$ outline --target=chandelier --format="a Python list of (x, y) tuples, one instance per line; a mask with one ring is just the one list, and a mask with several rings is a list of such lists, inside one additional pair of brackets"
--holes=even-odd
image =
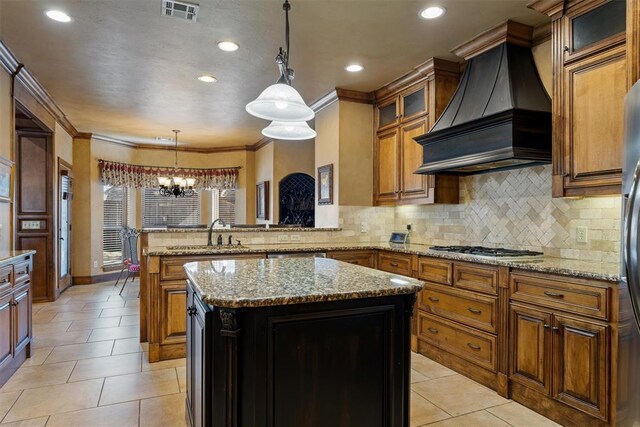
[(158, 176), (159, 194), (166, 197), (174, 196), (175, 198), (182, 197), (192, 197), (196, 192), (193, 188), (196, 182), (196, 179), (183, 177), (178, 175), (178, 134), (181, 130), (173, 130), (175, 137), (175, 158), (174, 173), (173, 177), (166, 177)]
[(253, 101), (246, 105), (246, 111), (253, 116), (273, 122), (262, 131), (263, 135), (270, 137), (287, 140), (301, 140), (315, 138), (316, 132), (305, 122), (315, 117), (314, 111), (306, 105), (300, 94), (291, 85), (294, 75), (294, 70), (289, 67), (290, 37), (289, 12), (291, 8), (289, 1), (285, 0), (283, 7), (285, 14), (285, 39), (286, 51), (281, 46), (276, 57), (276, 63), (280, 71), (280, 77), (276, 83), (268, 87)]

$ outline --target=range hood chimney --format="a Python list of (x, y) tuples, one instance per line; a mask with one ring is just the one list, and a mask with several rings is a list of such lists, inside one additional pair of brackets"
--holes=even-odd
[(512, 21), (507, 21), (497, 27), (483, 33), (472, 40), (452, 50), (454, 54), (464, 57), (467, 63), (455, 94), (430, 132), (414, 139), (423, 147), (423, 164), (415, 173), (466, 175), (551, 163), (551, 102), (538, 75), (530, 48), (533, 32), (531, 27)]

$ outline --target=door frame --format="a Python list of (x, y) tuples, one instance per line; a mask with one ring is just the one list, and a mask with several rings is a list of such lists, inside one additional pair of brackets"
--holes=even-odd
[(58, 156), (57, 169), (58, 169), (57, 176), (58, 181), (57, 190), (57, 214), (56, 218), (57, 246), (57, 253), (56, 283), (57, 293), (61, 292), (68, 288), (72, 282), (71, 258), (72, 244), (72, 228), (71, 224), (72, 220), (72, 203), (69, 202), (67, 215), (70, 223), (68, 233), (68, 240), (67, 244), (68, 250), (67, 258), (69, 265), (69, 274), (65, 277), (61, 277), (61, 259), (62, 255), (61, 238), (62, 198), (62, 177), (65, 176), (73, 180), (73, 174), (72, 165)]

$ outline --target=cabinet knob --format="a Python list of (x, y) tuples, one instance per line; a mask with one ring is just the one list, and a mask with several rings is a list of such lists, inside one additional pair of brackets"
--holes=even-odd
[(570, 52), (570, 48), (568, 46), (564, 46), (563, 49), (564, 52)]
[(190, 316), (195, 315), (197, 312), (197, 308), (195, 306), (191, 306), (187, 308), (187, 314)]

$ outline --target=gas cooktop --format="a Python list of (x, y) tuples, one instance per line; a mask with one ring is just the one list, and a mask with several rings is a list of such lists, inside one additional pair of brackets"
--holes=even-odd
[(522, 261), (531, 260), (538, 260), (542, 258), (543, 254), (542, 252), (523, 250), (517, 250), (501, 248), (493, 248), (478, 246), (431, 246), (431, 250), (472, 255), (480, 257), (485, 257), (505, 259), (514, 259)]

